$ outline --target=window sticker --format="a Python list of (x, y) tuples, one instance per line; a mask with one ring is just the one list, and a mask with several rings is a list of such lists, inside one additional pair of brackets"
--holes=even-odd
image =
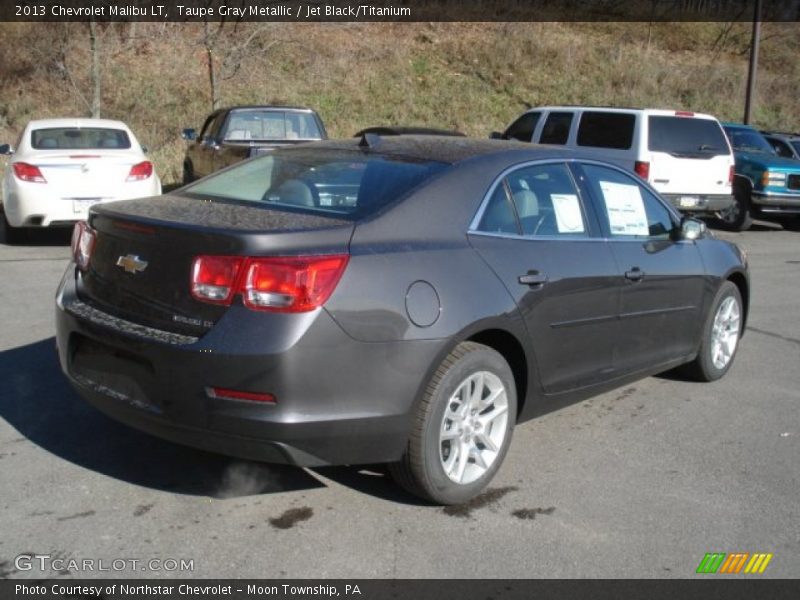
[(600, 180), (599, 184), (603, 193), (611, 231), (611, 235), (626, 235), (649, 236), (649, 229), (643, 200), (639, 186), (629, 185)]
[(559, 233), (582, 233), (585, 231), (579, 202), (578, 197), (574, 194), (551, 194), (552, 205), (556, 216), (557, 226)]

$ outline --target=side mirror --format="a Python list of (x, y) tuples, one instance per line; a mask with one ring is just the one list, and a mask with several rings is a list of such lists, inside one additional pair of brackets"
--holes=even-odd
[(695, 240), (701, 237), (705, 232), (707, 228), (704, 222), (695, 218), (686, 216), (681, 220), (680, 229), (680, 238), (684, 240)]
[(150, 151), (149, 150), (148, 146), (144, 145), (141, 145), (141, 149), (144, 154), (146, 154)]
[(0, 155), (10, 155), (13, 153), (13, 149), (10, 144), (3, 144), (1, 145), (0, 146)]
[(196, 130), (192, 128), (185, 128), (182, 132), (182, 138), (187, 141), (193, 141), (197, 138)]
[(493, 131), (495, 132), (491, 132), (489, 138), (492, 139), (504, 139), (502, 134), (501, 132)]

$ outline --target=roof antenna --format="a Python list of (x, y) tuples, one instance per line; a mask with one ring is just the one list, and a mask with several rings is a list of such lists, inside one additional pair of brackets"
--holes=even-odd
[(380, 144), (381, 138), (378, 134), (370, 133), (364, 133), (361, 138), (358, 144), (360, 148), (367, 149), (374, 149)]

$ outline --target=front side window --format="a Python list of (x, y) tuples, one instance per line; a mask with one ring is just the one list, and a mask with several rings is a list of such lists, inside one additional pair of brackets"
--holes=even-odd
[(189, 196), (261, 204), (265, 207), (362, 218), (394, 202), (447, 167), (445, 163), (376, 155), (366, 155), (360, 151), (310, 149), (299, 147), (277, 151), (241, 163), (185, 188), (181, 193)]
[(601, 203), (602, 207), (600, 212), (612, 237), (629, 237), (659, 239), (668, 239), (675, 225), (670, 212), (660, 200), (633, 178), (617, 170), (597, 165), (582, 165), (593, 194)]
[(513, 139), (525, 142), (531, 142), (532, 136), (541, 114), (540, 112), (532, 112), (524, 114), (508, 127), (503, 137), (506, 139)]
[(573, 116), (573, 112), (551, 112), (548, 116), (545, 122), (540, 139), (540, 143), (545, 144), (553, 144), (562, 145), (566, 144), (569, 136), (569, 132)]
[(33, 130), (31, 134), (31, 148), (46, 150), (51, 149), (74, 150), (120, 149), (129, 149), (132, 144), (126, 131), (120, 129), (60, 127)]

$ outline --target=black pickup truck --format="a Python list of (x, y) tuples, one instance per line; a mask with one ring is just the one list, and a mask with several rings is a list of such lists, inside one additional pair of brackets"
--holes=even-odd
[(195, 129), (189, 128), (183, 130), (183, 138), (189, 142), (183, 164), (183, 183), (185, 184), (235, 163), (279, 146), (295, 144), (328, 138), (323, 122), (313, 109), (302, 107), (274, 106), (235, 106), (216, 110), (208, 116), (198, 136)]

